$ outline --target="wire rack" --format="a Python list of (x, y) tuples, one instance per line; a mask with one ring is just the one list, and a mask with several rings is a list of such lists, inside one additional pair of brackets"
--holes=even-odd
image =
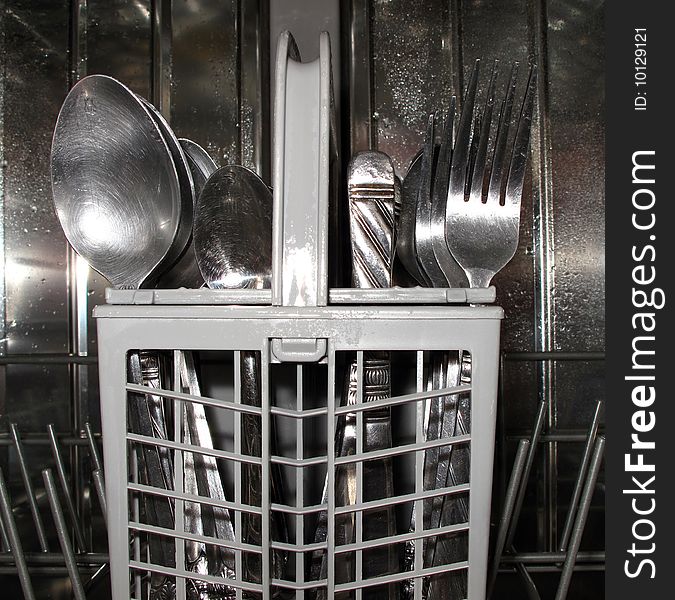
[[(76, 447), (88, 452), (92, 467), (91, 480), (102, 516), (106, 511), (103, 468), (98, 447), (99, 442), (88, 423), (81, 438), (59, 436), (52, 425), (47, 426), (47, 436), (30, 436), (25, 440), (16, 424), (10, 424), (10, 438), (3, 438), (9, 451), (13, 451), (21, 478), (24, 502), (30, 514), (30, 526), (18, 525), (15, 515), (17, 507), (13, 504), (5, 475), (0, 468), (0, 530), (2, 545), (3, 570), (18, 575), (23, 597), (29, 600), (39, 598), (33, 577), (68, 575), (73, 596), (79, 600), (86, 597), (85, 590), (97, 585), (107, 571), (108, 553), (92, 552), (91, 532), (85, 530), (81, 512), (77, 508), (82, 497), (74, 495), (74, 490), (82, 491), (82, 486), (75, 486), (69, 475), (70, 467), (69, 451)], [(41, 470), (41, 485), (35, 486), (33, 469), (26, 457), (26, 443), (31, 444), (49, 444), (54, 466)], [(39, 545), (39, 551), (23, 551), (25, 547), (36, 538)], [(41, 505), (45, 495), (47, 500), (50, 520), (46, 520)]]

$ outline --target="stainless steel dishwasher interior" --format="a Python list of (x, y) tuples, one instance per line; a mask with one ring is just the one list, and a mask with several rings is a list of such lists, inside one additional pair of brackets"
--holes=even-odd
[[(558, 550), (588, 427), (604, 391), (604, 33), (602, 0), (514, 0), (510, 2), (371, 0), (312, 2), (308, 0), (6, 0), (0, 9), (0, 222), (0, 295), (0, 463), (37, 598), (70, 598), (68, 579), (41, 470), (46, 467), (58, 468), (54, 447), (58, 447), (83, 538), (75, 556), (84, 582), (105, 562), (105, 534), (95, 490), (95, 469), (85, 425), (100, 432), (97, 388), (96, 335), (90, 309), (104, 300), (105, 282), (68, 248), (52, 208), (48, 156), (56, 114), (70, 86), (86, 74), (105, 72), (156, 103), (177, 133), (200, 143), (219, 164), (238, 163), (254, 169), (269, 183), (270, 139), (270, 54), (279, 31), (290, 28), (308, 59), (315, 51), (309, 42), (319, 30), (331, 30), (344, 167), (352, 153), (373, 147), (390, 155), (400, 178), (422, 145), (427, 115), (445, 109), (452, 94), (463, 91), (468, 70), (476, 58), (537, 64), (539, 74), (530, 162), (524, 190), (520, 245), (512, 262), (493, 281), (504, 310), (500, 407), (493, 518), (496, 527), (519, 439), (529, 439), (540, 406), (543, 426), (511, 551), (502, 562), (493, 598), (525, 597), (517, 571), (525, 567), (537, 584), (542, 598), (553, 598), (562, 566), (548, 554)], [(601, 473), (569, 596), (579, 600), (604, 597), (604, 517)], [(0, 552), (0, 581), (6, 597), (21, 597), (15, 560), (4, 543)], [(42, 553), (21, 468), (25, 463), (46, 534)], [(55, 445), (47, 426), (52, 425), (58, 439)]]

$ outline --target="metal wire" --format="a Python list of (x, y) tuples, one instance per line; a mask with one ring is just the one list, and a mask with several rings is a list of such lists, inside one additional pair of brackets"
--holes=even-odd
[[(43, 480), (61, 550), (61, 552), (49, 551), (47, 529), (47, 524), (37, 508), (38, 504), (38, 495), (30, 476), (29, 467), (24, 450), (27, 438), (29, 444), (51, 445), (57, 467), (64, 498), (75, 504), (72, 494), (71, 482), (59, 449), (63, 439), (57, 440), (53, 427), (49, 427), (47, 436), (35, 434), (28, 436), (21, 433), (15, 424), (10, 424), (10, 436), (3, 440), (12, 443), (17, 453), (18, 467), (24, 487), (33, 525), (38, 536), (41, 552), (25, 552), (11, 539), (14, 534), (19, 535), (13, 516), (8, 493), (5, 498), (11, 520), (4, 515), (0, 520), (0, 524), (7, 537), (5, 548), (6, 554), (0, 553), (0, 573), (18, 575), (26, 597), (34, 597), (25, 589), (31, 585), (31, 577), (51, 576), (56, 577), (67, 575), (72, 579), (79, 572), (98, 570), (109, 562), (108, 553), (75, 552), (75, 546), (69, 538), (66, 521), (51, 473)], [(103, 477), (101, 469), (96, 469), (93, 473), (93, 480), (102, 510), (102, 514), (106, 513)], [(90, 449), (94, 449), (96, 436), (90, 426), (86, 424), (87, 439), (69, 436), (67, 445), (71, 446), (75, 443), (83, 447), (90, 443)], [(78, 513), (69, 511), (69, 516), (74, 525), (73, 534), (82, 526)], [(92, 464), (102, 466), (100, 457), (92, 455)], [(70, 557), (63, 550), (63, 544), (67, 545)], [(3, 478), (1, 487), (6, 485)]]
[(57, 534), (70, 579), (73, 595), (76, 600), (86, 600), (86, 598), (80, 577), (77, 563), (73, 549), (73, 546), (68, 536), (66, 522), (57, 493), (51, 470), (45, 469), (42, 473), (45, 486), (53, 518), (55, 522)]
[[(490, 590), (494, 588), (497, 573), (505, 571), (504, 567), (508, 565), (520, 575), (530, 597), (539, 597), (530, 573), (541, 572), (564, 571), (556, 600), (563, 600), (566, 596), (572, 572), (584, 570), (604, 570), (605, 552), (593, 552), (580, 555), (578, 545), (574, 548), (568, 541), (574, 532), (580, 539), (588, 512), (593, 488), (599, 472), (600, 464), (597, 455), (598, 450), (595, 438), (599, 428), (599, 418), (602, 408), (602, 401), (598, 402), (588, 432), (578, 433), (567, 431), (555, 431), (543, 432), (543, 419), (546, 409), (546, 396), (539, 406), (535, 423), (529, 434), (506, 435), (502, 429), (501, 453), (505, 453), (505, 440), (520, 440), (516, 459), (518, 463), (522, 461), (522, 444), (528, 440), (530, 446), (515, 499), (510, 484), (503, 503), (504, 511), (511, 511), (505, 546), (510, 549), (510, 554), (502, 556), (492, 564)], [(518, 553), (512, 545), (535, 452), (538, 445), (551, 442), (585, 443), (584, 452), (560, 542), (560, 552), (540, 552)], [(540, 351), (536, 352), (503, 352), (500, 364), (500, 381), (504, 380), (505, 362), (533, 361), (538, 362), (569, 361), (604, 361), (605, 352)], [(500, 384), (500, 405), (503, 405), (503, 388)], [(597, 560), (599, 564), (578, 564)], [(504, 526), (503, 517), (500, 526), (500, 533)], [(586, 499), (589, 505), (582, 505)], [(500, 535), (498, 534), (498, 551)]]
[(34, 600), (35, 598), (30, 577), (27, 566), (20, 537), (12, 511), (11, 503), (6, 483), (2, 469), (0, 469), (0, 510), (5, 531), (8, 538), (7, 542), (14, 559), (22, 589), (26, 600)]

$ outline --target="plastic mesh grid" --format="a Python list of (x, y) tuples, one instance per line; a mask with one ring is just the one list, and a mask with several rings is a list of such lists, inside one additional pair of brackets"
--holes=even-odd
[[(330, 343), (327, 357), (319, 363), (272, 363), (269, 352), (234, 351), (207, 357), (200, 366), (200, 353), (146, 351), (128, 353), (128, 481), (131, 583), (133, 597), (143, 598), (168, 577), (179, 599), (198, 597), (200, 587), (209, 586), (213, 597), (236, 598), (288, 597), (293, 598), (422, 598), (432, 585), (466, 587), (468, 531), (471, 393), (469, 353), (428, 351), (335, 351)], [(210, 448), (190, 439), (187, 408), (203, 405), (215, 430)], [(213, 498), (213, 491), (186, 475), (201, 461), (213, 466), (225, 485), (222, 498)], [(190, 388), (185, 372), (186, 363), (196, 361), (205, 381), (214, 369), (221, 375), (213, 396)], [(134, 406), (165, 419), (166, 439), (156, 436), (160, 428), (155, 421), (153, 437), (141, 434)], [(425, 460), (439, 463), (434, 481), (425, 480)], [(148, 474), (156, 465), (172, 471), (164, 479)], [(229, 520), (231, 533), (223, 538), (225, 528), (212, 525), (219, 519)], [(457, 418), (444, 420), (433, 410), (454, 412)], [(434, 439), (426, 441), (425, 430), (435, 431)], [(134, 372), (133, 361), (139, 360), (142, 372)], [(201, 529), (194, 524), (200, 517), (206, 525)]]

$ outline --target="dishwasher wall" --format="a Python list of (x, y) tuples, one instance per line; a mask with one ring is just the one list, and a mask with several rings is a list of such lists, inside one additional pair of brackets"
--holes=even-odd
[[(354, 151), (375, 147), (391, 155), (400, 177), (421, 145), (428, 113), (447, 108), (452, 93), (458, 93), (475, 58), (483, 58), (485, 75), (493, 60), (521, 62), (521, 85), (529, 61), (540, 67), (529, 176), (524, 189), (520, 246), (512, 262), (495, 279), (499, 303), (505, 308), (502, 413), (495, 509), (519, 438), (529, 435), (539, 401), (548, 400), (545, 443), (541, 444), (517, 538), (519, 549), (554, 550), (584, 444), (556, 441), (582, 435), (604, 390), (604, 148), (604, 33), (602, 0), (416, 0), (358, 0), (319, 2), (282, 0), (5, 0), (0, 3), (0, 215), (2, 222), (0, 289), (0, 443), (0, 464), (13, 487), (20, 488), (15, 454), (9, 449), (8, 423), (18, 423), (38, 482), (40, 469), (52, 460), (44, 428), (51, 422), (67, 439), (77, 439), (87, 421), (99, 432), (95, 327), (90, 317), (92, 307), (102, 301), (106, 282), (69, 250), (53, 211), (50, 192), (49, 152), (55, 117), (70, 85), (86, 74), (103, 73), (115, 76), (160, 107), (177, 133), (201, 143), (219, 164), (240, 163), (255, 169), (269, 182), (269, 69), (277, 31), (292, 26), (305, 58), (312, 58), (311, 35), (303, 36), (298, 28), (332, 31), (344, 164)], [(87, 460), (75, 444), (70, 451), (70, 465), (84, 519), (91, 512)], [(583, 547), (603, 548), (603, 496), (598, 493)], [(599, 598), (603, 583), (597, 573), (588, 589), (578, 597)]]

